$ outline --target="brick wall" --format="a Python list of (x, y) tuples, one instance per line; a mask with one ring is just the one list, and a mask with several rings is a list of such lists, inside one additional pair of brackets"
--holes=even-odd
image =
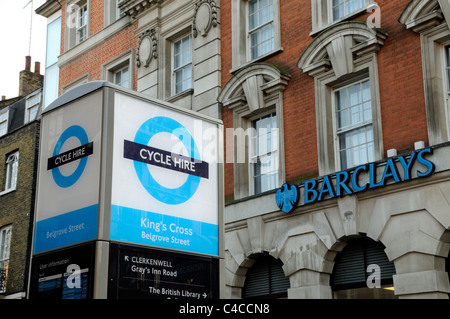
[(31, 57), (26, 55), (25, 69), (19, 73), (19, 96), (25, 96), (33, 92), (38, 89), (43, 87), (44, 76), (40, 74), (40, 62), (35, 62), (35, 69), (33, 73), (31, 70)]
[(0, 138), (0, 191), (3, 191), (5, 187), (6, 162), (7, 156), (16, 151), (19, 151), (19, 163), (16, 190), (0, 196), (0, 227), (12, 225), (12, 232), (9, 269), (6, 291), (7, 295), (27, 290), (29, 260), (31, 251), (31, 245), (32, 227), (31, 223), (34, 212), (34, 198), (36, 178), (40, 121), (33, 121), (27, 125)]
[[(385, 153), (387, 149), (396, 148), (400, 153), (412, 150), (416, 140), (428, 141), (427, 134), (420, 42), (419, 35), (407, 30), (397, 20), (409, 0), (381, 0), (377, 2), (381, 9), (381, 27), (388, 33), (388, 37), (378, 56), (378, 67), (383, 141)], [(284, 93), (284, 133), (286, 182), (295, 182), (318, 174), (318, 162), (314, 83), (314, 79), (295, 66), (303, 51), (314, 39), (309, 35), (312, 29), (311, 14), (311, 1), (306, 1), (280, 1), (281, 31), (281, 45), (284, 51), (264, 61), (275, 64), (290, 73), (291, 79)], [(231, 0), (221, 0), (222, 70), (222, 86), (230, 79), (232, 50), (231, 43)], [(233, 198), (233, 163), (225, 164), (225, 197)], [(223, 120), (225, 128), (233, 126), (233, 113), (223, 107)], [(355, 20), (365, 21), (370, 13), (365, 13), (355, 18)]]
[[(90, 81), (99, 80), (104, 80), (102, 77), (102, 65), (110, 60), (131, 49), (135, 54), (137, 47), (138, 39), (134, 31), (137, 27), (137, 23), (134, 23), (105, 40), (97, 43), (93, 48), (78, 56), (73, 60), (61, 66), (59, 76), (59, 94), (61, 94), (63, 87), (85, 75), (88, 74)], [(103, 1), (91, 1), (90, 24), (89, 32), (90, 36), (100, 31), (104, 28), (104, 5)], [(64, 23), (66, 14), (64, 3), (62, 7), (61, 49), (61, 53), (64, 54), (65, 28), (68, 26)], [(137, 72), (134, 72), (134, 78), (131, 88), (137, 90)], [(136, 67), (134, 63), (131, 67)]]

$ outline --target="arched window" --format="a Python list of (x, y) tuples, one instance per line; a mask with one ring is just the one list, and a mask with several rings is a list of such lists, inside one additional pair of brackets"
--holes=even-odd
[(364, 237), (349, 241), (346, 247), (336, 256), (334, 268), (331, 277), (331, 284), (334, 299), (367, 299), (371, 298), (386, 299), (391, 299), (395, 298), (393, 286), (393, 276), (395, 273), (395, 267), (393, 263), (389, 261), (384, 251), (385, 247), (382, 243), (373, 241), (372, 239)]
[(290, 288), (290, 283), (288, 277), (285, 276), (282, 267), (282, 263), (280, 260), (268, 255), (263, 255), (257, 259), (254, 265), (248, 271), (246, 277), (245, 284), (243, 288), (242, 297), (245, 298), (283, 298), (287, 297), (287, 289)]

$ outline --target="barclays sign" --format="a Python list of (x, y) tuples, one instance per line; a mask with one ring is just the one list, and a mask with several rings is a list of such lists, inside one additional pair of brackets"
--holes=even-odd
[[(383, 161), (364, 164), (349, 170), (342, 171), (319, 178), (309, 180), (297, 185), (292, 185), (284, 184), (281, 188), (276, 191), (276, 202), (278, 207), (284, 212), (289, 213), (299, 205), (301, 190), (303, 194), (303, 200), (301, 206), (337, 197), (341, 197), (376, 188), (390, 184), (402, 182), (417, 178), (426, 177), (432, 174), (435, 169), (435, 164), (425, 157), (433, 154), (432, 148), (426, 148), (416, 152), (396, 157), (389, 158)], [(412, 167), (416, 167), (415, 171)]]

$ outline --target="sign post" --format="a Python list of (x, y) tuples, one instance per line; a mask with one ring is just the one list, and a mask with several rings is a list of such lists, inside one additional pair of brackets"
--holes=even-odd
[(49, 276), (38, 266), (64, 251), (69, 252), (76, 247), (93, 244), (95, 254), (85, 270), (97, 275), (89, 281), (91, 294), (63, 293), (57, 290), (60, 298), (123, 298), (130, 295), (139, 298), (218, 298), (220, 289), (219, 265), (223, 256), (223, 208), (222, 125), (220, 121), (142, 95), (102, 81), (95, 81), (80, 86), (63, 95), (49, 106), (42, 115), (41, 145), (38, 180), (30, 294), (34, 298), (56, 297), (55, 293), (43, 293), (38, 281)]

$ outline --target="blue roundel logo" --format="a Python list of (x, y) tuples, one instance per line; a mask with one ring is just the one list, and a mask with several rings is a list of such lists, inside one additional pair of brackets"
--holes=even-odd
[[(61, 135), (58, 140), (53, 151), (53, 155), (48, 161), (47, 170), (51, 170), (53, 178), (57, 185), (63, 188), (69, 187), (75, 184), (82, 175), (87, 163), (87, 156), (93, 154), (93, 142), (90, 143), (86, 132), (81, 126), (73, 125), (65, 130)], [(77, 168), (71, 175), (67, 176), (63, 175), (58, 167), (79, 160)], [(71, 137), (77, 138), (80, 142), (80, 146), (60, 154), (63, 145)]]
[(298, 187), (294, 185), (284, 184), (276, 192), (276, 202), (278, 207), (283, 211), (287, 213), (289, 213), (297, 206), (299, 199), (299, 192)]
[[(193, 138), (187, 129), (180, 123), (170, 118), (162, 116), (158, 116), (150, 119), (143, 123), (137, 132), (133, 142), (125, 141), (124, 146), (124, 156), (129, 159), (133, 160), (136, 173), (142, 185), (150, 195), (159, 201), (168, 204), (175, 205), (183, 203), (190, 199), (195, 193), (199, 186), (201, 177), (205, 177), (199, 172), (202, 167), (207, 169), (207, 163), (201, 161), (199, 152), (196, 144)], [(151, 174), (149, 169), (148, 164), (155, 165), (187, 174), (187, 178), (185, 182), (177, 188), (168, 188), (158, 183)], [(188, 156), (175, 155), (166, 150), (162, 150), (148, 146), (150, 139), (160, 133), (169, 133), (175, 135), (183, 144), (188, 153)]]

